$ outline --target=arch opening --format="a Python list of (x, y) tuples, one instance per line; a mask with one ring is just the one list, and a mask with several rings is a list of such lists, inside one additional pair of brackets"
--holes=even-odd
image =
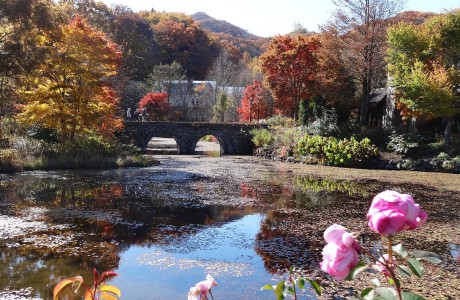
[(201, 137), (197, 142), (194, 149), (195, 154), (200, 155), (216, 157), (219, 157), (224, 154), (224, 144), (222, 139), (213, 135), (206, 135), (202, 137)]
[(180, 150), (179, 145), (174, 137), (166, 136), (155, 136), (150, 139), (150, 140), (145, 151), (149, 154), (163, 154), (168, 155), (179, 154)]

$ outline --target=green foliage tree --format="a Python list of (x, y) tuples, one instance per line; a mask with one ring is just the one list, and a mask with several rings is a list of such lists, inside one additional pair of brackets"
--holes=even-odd
[(174, 81), (180, 81), (185, 79), (185, 73), (181, 65), (175, 60), (172, 64), (162, 64), (156, 65), (153, 69), (152, 73), (150, 73), (147, 79), (147, 85), (152, 91), (161, 92), (163, 91), (167, 93), (168, 97), (168, 103), (173, 87)]
[(388, 34), (389, 49), (387, 55), (389, 76), (396, 91), (395, 95), (403, 115), (421, 118), (431, 118), (442, 117), (447, 120), (444, 141), (446, 145), (450, 144), (451, 132), (454, 121), (454, 116), (460, 113), (460, 72), (459, 68), (460, 52), (460, 11), (455, 11), (436, 17), (421, 25), (409, 25), (402, 23), (389, 29)]
[(213, 107), (213, 120), (215, 121), (222, 122), (222, 124), (225, 120), (226, 113), (229, 108), (230, 108), (231, 104), (231, 100), (227, 95), (225, 92), (220, 92), (218, 95), (216, 103)]
[(116, 116), (118, 97), (105, 79), (115, 75), (120, 62), (121, 53), (117, 51), (116, 44), (107, 39), (105, 34), (90, 27), (81, 18), (77, 17), (69, 24), (62, 27), (62, 39), (54, 40), (48, 35), (37, 36), (37, 42), (43, 47), (49, 46), (49, 53), (41, 64), (29, 73), (22, 75), (19, 93), (23, 102), (18, 107), (20, 112), (17, 116), (18, 121), (30, 125), (37, 125), (47, 128), (57, 130), (61, 140), (74, 140), (78, 134), (100, 134), (109, 135), (122, 127), (122, 119)]

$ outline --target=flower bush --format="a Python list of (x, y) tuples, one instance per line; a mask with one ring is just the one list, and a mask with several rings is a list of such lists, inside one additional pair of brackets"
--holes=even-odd
[[(361, 272), (370, 268), (384, 275), (390, 287), (383, 286), (377, 278), (372, 281), (373, 286), (366, 288), (356, 297), (349, 298), (367, 300), (375, 299), (392, 300), (424, 300), (422, 296), (403, 290), (401, 279), (414, 275), (418, 277), (423, 276), (424, 270), (421, 260), (437, 264), (442, 262), (441, 257), (435, 253), (418, 250), (408, 251), (401, 244), (393, 245), (394, 236), (403, 231), (417, 229), (425, 223), (428, 217), (428, 213), (422, 210), (410, 195), (388, 190), (375, 195), (367, 214), (369, 228), (381, 236), (382, 243), (386, 243), (387, 252), (366, 249), (357, 240), (358, 234), (348, 232), (346, 228), (335, 223), (325, 230), (324, 237), (327, 244), (323, 249), (322, 254), (323, 259), (320, 265), (321, 270), (338, 280), (352, 280)], [(261, 289), (273, 290), (278, 299), (285, 299), (286, 295), (291, 295), (298, 300), (295, 285), (303, 284), (306, 280), (310, 283), (320, 296), (321, 294), (319, 286), (314, 280), (300, 278), (293, 280), (291, 272), (287, 281), (280, 282), (277, 286), (266, 286)]]

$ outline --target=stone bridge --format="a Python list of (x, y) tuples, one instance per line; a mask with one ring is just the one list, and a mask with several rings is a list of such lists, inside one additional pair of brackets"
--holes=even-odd
[(171, 122), (146, 122), (134, 121), (132, 122), (126, 122), (123, 136), (137, 146), (144, 150), (147, 148), (149, 142), (153, 137), (174, 138), (177, 144), (178, 154), (194, 154), (197, 143), (200, 139), (207, 135), (212, 135), (217, 139), (220, 145), (221, 155), (237, 155), (252, 154), (254, 145), (251, 139), (250, 131), (255, 128), (267, 127), (264, 125), (221, 123)]

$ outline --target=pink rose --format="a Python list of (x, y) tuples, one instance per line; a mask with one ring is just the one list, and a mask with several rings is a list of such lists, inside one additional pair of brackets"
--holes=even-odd
[(201, 292), (199, 288), (195, 286), (196, 287), (191, 287), (188, 293), (188, 297), (187, 300), (201, 300)]
[(217, 286), (218, 285), (217, 283), (212, 276), (208, 274), (206, 278), (206, 280), (200, 282), (195, 285), (200, 291), (203, 299), (207, 299), (207, 294), (211, 289), (213, 286)]
[(380, 234), (386, 236), (393, 235), (403, 230), (409, 230), (417, 228), (424, 224), (428, 216), (427, 212), (421, 210), (419, 205), (414, 202), (413, 198), (409, 195), (387, 190), (375, 196), (373, 200), (370, 208), (367, 214), (368, 222), (370, 228)]
[(345, 227), (342, 226), (337, 224), (332, 224), (329, 228), (328, 227), (324, 233), (324, 238), (327, 243), (333, 243), (339, 246), (343, 246), (350, 247), (356, 243), (356, 242), (350, 233), (347, 232)]
[(350, 271), (358, 262), (358, 252), (359, 246), (350, 233), (346, 232), (346, 228), (337, 224), (333, 224), (325, 231), (324, 236), (325, 239), (328, 244), (324, 248), (322, 252), (323, 260), (321, 263), (321, 269), (337, 279), (342, 280), (346, 278)]

